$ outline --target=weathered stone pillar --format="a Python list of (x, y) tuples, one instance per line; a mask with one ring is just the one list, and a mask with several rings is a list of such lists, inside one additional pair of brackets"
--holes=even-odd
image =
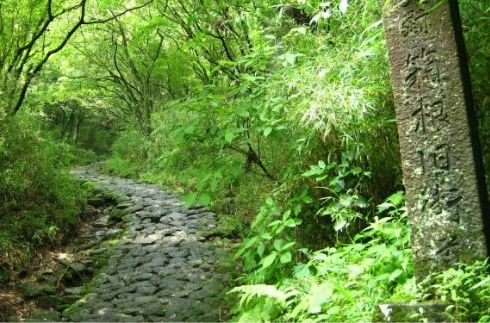
[(391, 0), (384, 11), (384, 22), (391, 66), (403, 170), (412, 235), (411, 241), (417, 280), (422, 280), (431, 272), (444, 270), (458, 262), (469, 262), (487, 257), (488, 253), (488, 210), (487, 194), (479, 147), (476, 123), (457, 1), (430, 0), (423, 4), (416, 0)]

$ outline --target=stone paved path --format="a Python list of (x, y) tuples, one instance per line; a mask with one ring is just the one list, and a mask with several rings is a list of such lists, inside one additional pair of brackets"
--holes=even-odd
[(95, 182), (97, 186), (121, 196), (125, 200), (115, 207), (128, 213), (123, 218), (126, 223), (127, 233), (111, 252), (106, 270), (95, 278), (91, 292), (77, 303), (78, 310), (68, 316), (68, 320), (77, 321), (218, 321), (223, 318), (221, 311), (224, 291), (223, 282), (229, 279), (228, 275), (218, 272), (216, 264), (224, 251), (218, 248), (201, 236), (202, 232), (216, 226), (217, 216), (203, 207), (185, 208), (177, 195), (169, 193), (154, 185), (138, 183), (130, 180), (101, 175), (93, 168), (88, 167), (75, 170), (75, 175), (83, 179)]

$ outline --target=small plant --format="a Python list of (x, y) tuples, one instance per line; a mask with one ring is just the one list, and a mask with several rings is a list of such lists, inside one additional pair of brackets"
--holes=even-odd
[(487, 260), (483, 261), (477, 261), (472, 264), (460, 264), (443, 272), (432, 274), (421, 284), (419, 294), (419, 299), (423, 301), (439, 301), (447, 305), (446, 312), (450, 319), (455, 321), (484, 322), (490, 322), (490, 267)]
[(237, 310), (240, 314), (239, 318), (245, 320), (257, 314), (259, 309), (273, 309), (267, 314), (275, 313), (271, 320), (300, 321), (308, 320), (323, 321), (366, 321), (371, 319), (372, 312), (378, 303), (403, 290), (402, 286), (406, 286), (405, 294), (414, 295), (413, 272), (409, 242), (409, 230), (406, 219), (403, 193), (395, 193), (379, 206), (377, 216), (369, 226), (354, 237), (351, 243), (326, 248), (318, 251), (300, 250), (307, 258), (306, 262), (298, 261), (291, 272), (284, 272), (275, 285), (249, 285), (236, 287), (231, 292), (241, 295)]
[(112, 221), (117, 223), (122, 221), (122, 219), (127, 213), (122, 210), (115, 208), (113, 208), (110, 213), (109, 217), (110, 221)]
[(345, 229), (356, 220), (364, 217), (360, 211), (366, 208), (368, 204), (365, 198), (359, 194), (360, 187), (363, 183), (365, 179), (371, 177), (371, 172), (365, 171), (360, 167), (355, 165), (355, 160), (359, 157), (358, 154), (350, 154), (344, 151), (340, 162), (331, 162), (327, 164), (320, 160), (317, 165), (310, 166), (310, 170), (302, 174), (302, 176), (314, 178), (317, 183), (321, 185), (319, 188), (326, 191), (325, 195), (322, 199), (322, 207), (317, 211), (317, 215), (330, 217), (334, 223), (334, 230), (338, 232)]

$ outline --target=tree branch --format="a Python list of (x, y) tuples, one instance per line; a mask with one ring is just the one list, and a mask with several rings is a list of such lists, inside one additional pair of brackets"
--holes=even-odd
[(127, 9), (106, 19), (99, 19), (87, 21), (83, 21), (83, 24), (87, 25), (94, 24), (99, 24), (108, 22), (116, 19), (132, 11), (137, 10), (146, 6), (153, 2), (153, 0), (150, 0), (145, 3), (141, 5), (130, 8)]

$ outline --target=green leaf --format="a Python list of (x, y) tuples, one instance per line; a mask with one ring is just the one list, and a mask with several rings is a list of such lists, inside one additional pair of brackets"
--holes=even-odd
[(259, 238), (255, 236), (255, 237), (245, 239), (243, 246), (244, 249), (248, 249), (249, 248), (257, 242)]
[(232, 131), (228, 130), (225, 135), (225, 141), (229, 143), (230, 143), (234, 140), (235, 136), (235, 135)]
[(242, 167), (240, 162), (236, 161), (231, 165), (231, 167), (230, 172), (233, 177), (238, 177), (241, 173), (241, 171)]
[(388, 200), (395, 206), (399, 206), (405, 199), (404, 193), (400, 191), (400, 192), (395, 193), (388, 197)]
[(324, 282), (324, 283), (312, 287), (309, 292), (308, 298), (309, 302), (309, 306), (308, 311), (312, 314), (319, 314), (322, 310), (322, 306), (330, 300), (333, 295), (334, 289), (333, 285), (329, 282)]
[(348, 221), (345, 219), (340, 219), (335, 222), (334, 229), (337, 232), (342, 231), (348, 225)]
[(301, 263), (297, 265), (296, 265), (294, 269), (294, 276), (297, 278), (301, 279), (306, 277), (310, 275), (311, 273), (309, 269), (308, 265), (304, 264), (305, 263)]
[(343, 207), (351, 207), (351, 206), (353, 202), (353, 197), (350, 195), (346, 194), (342, 194), (340, 197), (339, 202)]
[(271, 240), (272, 238), (271, 234), (267, 233), (263, 233), (261, 236), (262, 239), (267, 240)]
[(357, 175), (361, 173), (362, 173), (362, 168), (360, 167), (354, 167), (351, 171), (351, 172), (353, 175)]
[(282, 249), (283, 250), (287, 250), (289, 249), (296, 244), (298, 243), (294, 241), (292, 242), (290, 242), (283, 246)]
[(320, 160), (318, 163), (319, 168), (323, 170), (324, 169), (326, 168), (326, 165), (324, 161)]
[(273, 129), (272, 127), (266, 127), (263, 132), (265, 137), (266, 137), (271, 134), (271, 133)]
[(294, 207), (294, 215), (299, 215), (302, 209), (302, 205), (300, 204), (296, 204)]
[(292, 254), (289, 252), (287, 252), (283, 254), (280, 258), (280, 262), (283, 264), (284, 264), (288, 263), (292, 261)]
[(263, 258), (261, 262), (262, 262), (262, 269), (264, 269), (270, 267), (273, 263), (277, 257), (277, 253), (278, 252), (274, 251), (273, 252), (264, 258)]
[(265, 250), (265, 245), (264, 243), (260, 243), (257, 248), (257, 254), (260, 256), (258, 257), (262, 257)]
[(394, 206), (390, 203), (388, 202), (384, 202), (377, 206), (377, 208), (379, 213), (384, 212), (384, 211), (389, 209), (393, 207)]
[(246, 110), (242, 108), (237, 110), (237, 114), (241, 117), (249, 117), (250, 115), (250, 113)]
[(199, 199), (199, 204), (205, 206), (210, 204), (211, 200), (211, 196), (209, 194), (205, 193), (201, 193)]
[(182, 198), (182, 200), (187, 204), (185, 205), (190, 206), (196, 202), (197, 197), (197, 193), (193, 192), (192, 192), (185, 194)]
[(390, 281), (394, 281), (400, 276), (404, 273), (403, 272), (401, 269), (396, 269), (395, 271), (391, 273), (389, 279)]
[(323, 170), (317, 166), (310, 166), (310, 170), (302, 174), (301, 176), (305, 177), (309, 177), (319, 175), (323, 173)]
[(256, 79), (256, 77), (252, 75), (247, 73), (244, 73), (240, 76), (244, 77), (242, 78), (250, 82), (254, 82)]
[(285, 226), (291, 228), (295, 227), (301, 224), (302, 222), (302, 220), (301, 219), (297, 219), (289, 218), (284, 223)]
[(281, 239), (276, 239), (278, 240), (274, 240), (273, 246), (274, 244), (274, 249), (278, 250), (276, 251), (281, 251), (285, 241)]
[(276, 220), (272, 222), (267, 225), (268, 227), (272, 227), (276, 226), (283, 223), (282, 222), (281, 220)]
[(218, 180), (214, 178), (210, 181), (210, 190), (213, 192), (215, 192), (217, 188), (218, 184)]
[(192, 124), (190, 125), (189, 126), (185, 128), (184, 132), (186, 133), (184, 134), (189, 134), (189, 135), (194, 133), (195, 129), (195, 125)]

